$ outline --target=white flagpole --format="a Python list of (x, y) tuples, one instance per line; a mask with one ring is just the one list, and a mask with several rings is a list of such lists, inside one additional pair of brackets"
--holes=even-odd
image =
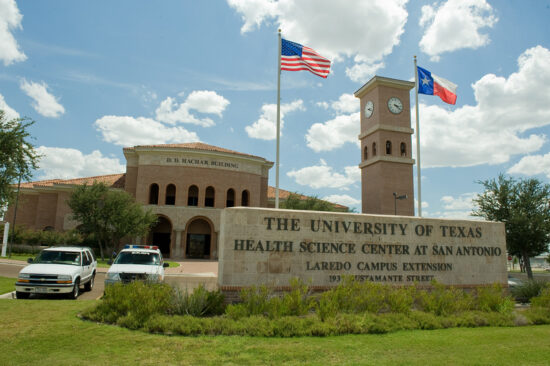
[(416, 149), (417, 151), (416, 155), (417, 161), (416, 160), (417, 166), (417, 184), (418, 216), (422, 218), (422, 212), (421, 205), (422, 207), (421, 190), (421, 171), (420, 148), (420, 140), (419, 117), (418, 89), (418, 82), (417, 60), (415, 54), (414, 59), (414, 67), (415, 83), (416, 105)]
[(275, 208), (278, 209), (279, 207), (279, 166), (280, 144), (280, 87), (281, 65), (281, 31), (279, 28), (278, 33), (278, 60), (277, 83), (277, 113), (276, 136), (276, 177), (275, 200)]

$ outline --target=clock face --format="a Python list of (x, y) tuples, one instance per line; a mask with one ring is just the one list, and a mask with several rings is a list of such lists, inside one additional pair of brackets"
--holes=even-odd
[(366, 118), (370, 118), (373, 113), (374, 109), (374, 105), (372, 101), (369, 100), (365, 105), (364, 112)]
[(397, 114), (401, 113), (403, 109), (403, 105), (400, 99), (396, 97), (391, 97), (388, 101), (388, 108), (393, 114)]

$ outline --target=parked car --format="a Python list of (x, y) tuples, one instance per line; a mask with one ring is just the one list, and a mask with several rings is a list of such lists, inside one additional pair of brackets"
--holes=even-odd
[(91, 249), (87, 247), (53, 247), (42, 250), (35, 259), (29, 258), (29, 264), (20, 271), (16, 284), (16, 297), (19, 299), (26, 299), (32, 294), (66, 294), (69, 298), (76, 299), (80, 293), (80, 286), (84, 286), (85, 291), (91, 291), (93, 287), (96, 273), (97, 261)]
[(164, 268), (169, 266), (164, 261), (158, 246), (140, 245), (126, 245), (117, 256), (106, 274), (105, 283), (106, 286), (119, 282), (124, 283), (128, 283), (137, 280), (150, 281), (155, 282), (164, 280)]

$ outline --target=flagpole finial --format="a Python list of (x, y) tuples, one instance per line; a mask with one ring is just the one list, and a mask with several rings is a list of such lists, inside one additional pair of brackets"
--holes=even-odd
[(415, 61), (417, 57), (415, 54), (414, 57)]
[(281, 33), (281, 29), (278, 29), (278, 32)]

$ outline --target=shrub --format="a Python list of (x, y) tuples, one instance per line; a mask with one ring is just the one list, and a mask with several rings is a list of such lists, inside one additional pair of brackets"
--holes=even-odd
[(105, 294), (102, 301), (93, 309), (85, 313), (84, 316), (92, 320), (97, 320), (114, 324), (118, 323), (120, 318), (126, 317), (120, 320), (123, 324), (132, 326), (132, 329), (137, 329), (151, 316), (155, 314), (163, 314), (168, 312), (172, 303), (172, 287), (166, 284), (156, 283), (145, 283), (140, 281), (136, 281), (125, 285), (119, 283), (105, 287)]
[(530, 301), (534, 297), (538, 296), (541, 292), (541, 291), (545, 286), (545, 282), (533, 280), (525, 282), (511, 289), (511, 293), (514, 298), (518, 301), (526, 303)]
[(240, 295), (243, 305), (246, 310), (247, 316), (254, 315), (265, 315), (268, 313), (269, 305), (269, 300), (273, 295), (271, 290), (265, 285), (258, 286), (260, 287), (253, 286), (246, 288), (242, 288)]
[(530, 308), (523, 312), (523, 315), (528, 319), (531, 324), (537, 324), (535, 325), (544, 324), (550, 324), (550, 309), (543, 307), (536, 306)]
[(546, 284), (540, 291), (538, 295), (536, 297), (532, 297), (531, 300), (531, 305), (534, 307), (541, 307), (546, 308), (550, 310), (550, 284)]
[[(310, 295), (309, 287), (296, 277), (290, 280), (290, 291), (285, 293), (280, 304), (280, 310), (277, 315), (290, 316), (300, 316), (308, 314), (310, 310), (315, 307), (314, 300)], [(277, 300), (273, 300), (273, 304), (279, 305)], [(271, 305), (271, 310), (276, 307)]]
[(430, 312), (436, 315), (448, 315), (471, 309), (473, 304), (472, 296), (459, 289), (452, 287), (447, 288), (445, 285), (432, 281), (432, 289), (429, 291), (423, 290), (418, 292), (418, 303), (421, 309), (426, 312)]
[(504, 295), (504, 290), (500, 284), (496, 284), (496, 283), (489, 287), (481, 287), (476, 289), (475, 294), (475, 308), (482, 311), (489, 312), (504, 312), (504, 313), (512, 311), (514, 307), (514, 303), (510, 297)]
[(219, 291), (208, 291), (202, 284), (191, 293), (186, 289), (182, 291), (179, 287), (175, 287), (173, 293), (172, 302), (169, 310), (171, 314), (180, 315), (189, 315), (199, 317), (204, 316), (221, 315), (224, 311), (224, 295)]

